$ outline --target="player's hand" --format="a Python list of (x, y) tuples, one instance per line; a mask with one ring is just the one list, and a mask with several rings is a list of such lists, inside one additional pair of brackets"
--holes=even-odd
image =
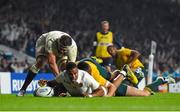
[(38, 81), (38, 85), (41, 87), (46, 86), (46, 85), (48, 81), (46, 80), (41, 79)]
[(59, 96), (62, 97), (66, 97), (67, 95), (67, 93), (60, 93)]

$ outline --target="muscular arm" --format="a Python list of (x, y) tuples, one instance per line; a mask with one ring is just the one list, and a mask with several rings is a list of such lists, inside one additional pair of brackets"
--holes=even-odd
[(56, 76), (60, 74), (58, 67), (56, 63), (56, 57), (53, 53), (49, 53), (48, 56), (48, 62), (51, 69), (54, 75)]
[(127, 63), (130, 67), (131, 65), (135, 60), (139, 58), (140, 54), (139, 52), (135, 50), (131, 50), (131, 53), (129, 58), (127, 62)]

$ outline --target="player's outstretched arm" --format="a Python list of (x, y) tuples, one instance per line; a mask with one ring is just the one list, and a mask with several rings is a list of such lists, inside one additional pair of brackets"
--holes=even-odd
[(60, 73), (58, 67), (56, 63), (56, 57), (53, 53), (49, 53), (48, 56), (48, 62), (51, 69), (51, 70), (55, 76), (58, 76)]

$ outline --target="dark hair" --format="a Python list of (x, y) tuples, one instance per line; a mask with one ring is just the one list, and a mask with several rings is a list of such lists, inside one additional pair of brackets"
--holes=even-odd
[(88, 71), (90, 67), (87, 63), (82, 61), (83, 62), (79, 62), (78, 65), (77, 65), (79, 69), (86, 71)]
[(68, 71), (72, 70), (72, 69), (77, 67), (77, 65), (73, 62), (68, 62), (66, 66), (66, 70)]
[(63, 46), (68, 46), (72, 45), (72, 41), (71, 37), (67, 36), (68, 35), (64, 35), (60, 37), (62, 38), (59, 39), (59, 43)]

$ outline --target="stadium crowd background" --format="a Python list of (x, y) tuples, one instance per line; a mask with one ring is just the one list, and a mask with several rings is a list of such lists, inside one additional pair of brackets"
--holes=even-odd
[[(180, 0), (110, 0), (41, 0), (0, 0), (0, 44), (2, 44), (26, 53), (31, 56), (35, 56), (35, 43), (38, 37), (43, 33), (53, 30), (58, 30), (66, 32), (70, 34), (75, 40), (78, 46), (79, 51), (78, 58), (79, 59), (90, 56), (93, 48), (92, 44), (96, 33), (99, 29), (100, 23), (103, 20), (109, 20), (111, 29), (115, 35), (115, 38), (120, 35), (120, 43), (125, 47), (138, 50), (142, 54), (141, 59), (147, 67), (148, 62), (148, 58), (150, 51), (151, 40), (157, 41), (157, 51), (155, 56), (154, 73), (159, 75), (159, 71), (163, 72), (167, 71), (174, 74), (174, 76), (178, 75), (180, 71), (180, 31), (179, 33), (180, 25)], [(20, 72), (26, 71), (29, 63), (26, 59), (22, 62), (18, 62), (15, 56), (13, 59), (9, 59), (5, 56), (1, 55), (0, 70), (2, 72), (10, 71), (13, 72), (15, 71)], [(41, 71), (45, 72), (49, 71), (48, 67), (46, 67)]]

